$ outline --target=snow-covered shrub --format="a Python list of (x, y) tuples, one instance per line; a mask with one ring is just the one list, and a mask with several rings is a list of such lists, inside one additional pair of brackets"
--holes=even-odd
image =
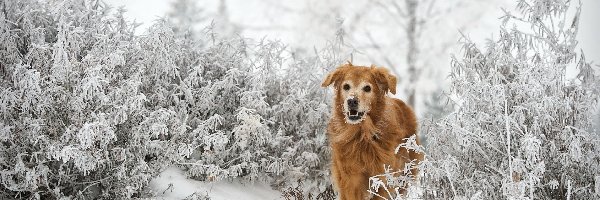
[[(369, 187), (367, 191), (376, 198), (387, 199), (401, 199), (405, 197), (411, 198), (418, 197), (419, 193), (415, 191), (417, 185), (415, 181), (421, 176), (419, 171), (425, 169), (428, 162), (427, 160), (423, 161), (412, 160), (409, 162), (405, 163), (404, 168), (397, 170), (393, 169), (389, 166), (385, 165), (381, 167), (385, 170), (383, 174), (376, 175), (369, 178)], [(422, 145), (417, 144), (417, 136), (414, 135), (408, 138), (405, 138), (403, 142), (396, 147), (395, 152), (404, 151), (410, 152), (411, 151), (422, 154), (426, 153)], [(379, 190), (383, 190), (385, 195), (378, 194)], [(415, 172), (419, 173), (415, 176)]]
[(133, 26), (124, 20), (121, 11), (114, 13), (101, 1), (55, 1), (45, 2), (24, 0), (20, 1), (5, 1), (1, 4), (3, 12), (0, 16), (0, 30), (1, 77), (2, 141), (0, 151), (1, 179), (1, 196), (8, 197), (58, 198), (65, 196), (119, 198), (135, 197), (153, 175), (163, 166), (191, 155), (189, 142), (181, 139), (190, 134), (185, 125), (187, 120), (173, 109), (161, 104), (167, 100), (158, 99), (177, 77), (176, 64), (180, 56), (165, 48), (176, 48), (169, 41), (151, 40), (149, 36), (138, 38), (133, 35)]
[(343, 46), (336, 42), (312, 56), (300, 58), (279, 42), (255, 41), (238, 38), (218, 39), (211, 33), (193, 37), (178, 32), (165, 20), (157, 20), (143, 36), (134, 35), (134, 26), (123, 19), (121, 10), (114, 12), (101, 1), (81, 0), (51, 1), (19, 0), (0, 3), (0, 92), (0, 163), (1, 169), (0, 198), (59, 198), (64, 197), (87, 198), (129, 198), (150, 195), (141, 192), (151, 178), (166, 166), (177, 164), (188, 168), (188, 175), (202, 180), (211, 181), (237, 177), (250, 181), (266, 181), (279, 188), (296, 187), (299, 182), (310, 192), (322, 192), (330, 185), (328, 165), (329, 151), (324, 130), (329, 110), (330, 95), (319, 87), (324, 73), (348, 57), (339, 55)]
[[(582, 55), (577, 53), (575, 37), (578, 29), (579, 8), (573, 17), (566, 15), (570, 2), (547, 0), (519, 0), (517, 6), (519, 14), (506, 13), (498, 38), (487, 42), (485, 50), (479, 48), (465, 36), (463, 45), (464, 57), (452, 61), (451, 84), (451, 96), (456, 102), (456, 110), (437, 122), (428, 133), (428, 155), (429, 164), (426, 169), (424, 186), (428, 197), (451, 199), (473, 198), (480, 199), (597, 199), (597, 178), (600, 173), (600, 138), (592, 127), (592, 114), (599, 95), (599, 79)], [(579, 75), (571, 80), (564, 77), (567, 67), (577, 67)]]
[(255, 44), (248, 44), (249, 40), (231, 39), (210, 47), (198, 57), (200, 64), (191, 68), (192, 73), (183, 80), (182, 92), (185, 96), (182, 108), (191, 109), (181, 113), (188, 113), (188, 124), (193, 134), (193, 145), (195, 149), (193, 158), (181, 163), (189, 168), (188, 174), (201, 180), (213, 181), (233, 177), (241, 177), (249, 181), (265, 181), (280, 189), (296, 187), (299, 182), (309, 193), (322, 192), (330, 185), (328, 165), (329, 151), (324, 130), (329, 113), (328, 104), (330, 100), (329, 95), (318, 87), (322, 77), (329, 68), (339, 62), (341, 57), (329, 57), (333, 51), (326, 49), (321, 53), (323, 57), (311, 57), (304, 59), (296, 59), (289, 55), (286, 48), (281, 43), (260, 41)]

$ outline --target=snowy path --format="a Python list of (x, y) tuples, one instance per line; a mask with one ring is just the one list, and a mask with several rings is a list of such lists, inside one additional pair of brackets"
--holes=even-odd
[[(259, 200), (282, 199), (281, 192), (271, 189), (267, 184), (256, 182), (258, 183), (252, 185), (241, 183), (236, 180), (232, 181), (206, 182), (199, 181), (186, 178), (183, 171), (175, 167), (170, 167), (150, 182), (150, 188), (158, 193), (157, 199), (174, 200), (181, 200), (197, 191), (200, 194), (208, 194), (212, 200), (225, 200), (236, 199)], [(170, 184), (173, 184), (172, 189), (168, 189)]]

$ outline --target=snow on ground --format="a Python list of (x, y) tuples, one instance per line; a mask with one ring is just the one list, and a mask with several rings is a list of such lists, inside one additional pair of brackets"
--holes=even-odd
[(216, 182), (204, 182), (186, 178), (183, 170), (175, 167), (171, 167), (162, 172), (158, 177), (153, 179), (150, 183), (150, 189), (156, 192), (158, 195), (155, 199), (175, 200), (175, 199), (179, 200), (191, 195), (196, 192), (202, 195), (207, 195), (213, 200), (225, 200), (236, 199), (259, 200), (282, 199), (281, 192), (271, 189), (267, 184), (258, 182), (254, 184), (245, 184), (236, 179), (229, 181), (225, 180)]
[[(176, 167), (170, 167), (164, 171), (157, 177), (151, 180), (149, 187), (158, 194), (154, 199), (175, 200), (184, 199), (194, 193), (202, 195), (208, 195), (213, 200), (229, 200), (234, 199), (257, 200), (268, 200), (283, 199), (281, 192), (271, 189), (266, 183), (257, 182), (254, 184), (249, 184), (241, 183), (237, 178), (232, 181), (225, 180), (217, 182), (206, 182), (189, 179), (184, 175), (184, 171)], [(407, 200), (419, 199), (423, 194), (423, 190), (417, 186), (408, 188)]]

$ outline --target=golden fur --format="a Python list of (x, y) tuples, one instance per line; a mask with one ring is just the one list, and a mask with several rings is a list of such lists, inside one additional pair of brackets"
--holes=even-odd
[[(423, 160), (423, 155), (404, 149), (395, 154), (395, 149), (404, 139), (417, 134), (417, 125), (416, 118), (411, 108), (402, 101), (386, 96), (387, 91), (395, 95), (396, 87), (396, 77), (390, 74), (387, 69), (380, 67), (370, 67), (354, 66), (350, 63), (338, 67), (334, 72), (328, 75), (322, 84), (323, 88), (333, 84), (335, 93), (333, 110), (328, 126), (329, 143), (332, 148), (332, 163), (331, 168), (333, 181), (341, 200), (364, 199), (369, 196), (367, 191), (369, 177), (384, 173), (384, 165), (390, 165), (395, 170), (403, 169), (405, 163), (415, 159), (419, 161)], [(360, 107), (366, 111), (360, 122), (348, 123), (346, 99), (356, 97), (362, 103)], [(379, 194), (385, 197), (389, 196), (380, 187)], [(350, 86), (348, 90), (343, 88), (343, 84)], [(366, 92), (366, 85), (371, 87), (370, 91)], [(416, 176), (416, 170), (411, 172)]]

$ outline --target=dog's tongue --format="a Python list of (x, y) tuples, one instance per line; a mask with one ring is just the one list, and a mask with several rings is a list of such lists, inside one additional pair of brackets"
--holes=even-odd
[(358, 115), (358, 111), (356, 110), (350, 110), (350, 115), (354, 116), (357, 115)]

